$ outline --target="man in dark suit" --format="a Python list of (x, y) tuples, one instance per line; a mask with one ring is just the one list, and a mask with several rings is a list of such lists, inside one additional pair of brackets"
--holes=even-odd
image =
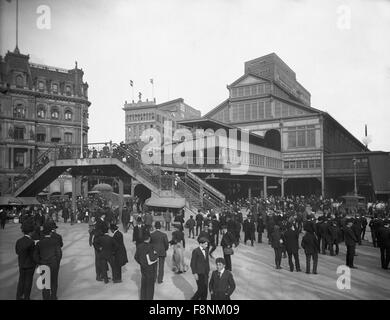
[(295, 229), (295, 228), (292, 224), (284, 234), (284, 241), (286, 248), (290, 270), (292, 273), (294, 269), (294, 265), (292, 260), (292, 256), (294, 256), (296, 271), (299, 272), (301, 271), (300, 266), (298, 250), (299, 250), (299, 231)]
[(209, 284), (209, 288), (211, 296), (211, 300), (230, 300), (230, 295), (234, 292), (236, 285), (232, 274), (229, 270), (225, 270), (225, 259), (220, 257), (216, 259), (216, 264), (217, 270), (213, 271)]
[(18, 255), (19, 275), (19, 282), (18, 280), (16, 299), (19, 300), (29, 300), (32, 286), (34, 272), (35, 270), (36, 264), (33, 258), (33, 254), (35, 246), (34, 242), (31, 237), (34, 230), (34, 226), (32, 222), (28, 221), (22, 225), (22, 231), (25, 235), (17, 241), (15, 247), (16, 254)]
[(306, 273), (310, 275), (310, 267), (311, 257), (313, 260), (313, 274), (317, 274), (318, 254), (320, 251), (320, 246), (317, 238), (315, 234), (314, 233), (314, 228), (309, 225), (307, 225), (303, 228), (305, 228), (305, 234), (302, 239), (301, 245), (305, 252), (306, 258)]
[(163, 232), (160, 231), (161, 227), (161, 223), (157, 220), (155, 223), (155, 229), (151, 234), (151, 239), (150, 243), (154, 249), (157, 253), (158, 257), (158, 266), (157, 279), (157, 283), (161, 284), (163, 282), (164, 272), (164, 268), (166, 253), (169, 247), (168, 239), (167, 235)]
[(128, 259), (126, 249), (124, 244), (123, 235), (115, 224), (111, 224), (110, 229), (113, 234), (112, 238), (115, 242), (116, 243), (113, 260), (113, 267), (112, 271), (113, 275), (113, 281), (114, 283), (118, 283), (122, 282), (122, 274), (121, 269), (128, 261)]
[(143, 241), (144, 237), (144, 234), (149, 232), (146, 227), (141, 217), (138, 217), (136, 220), (137, 224), (136, 225), (133, 229), (133, 242), (135, 242), (136, 246), (137, 246), (145, 241)]
[(50, 271), (50, 289), (44, 288), (42, 291), (42, 295), (44, 300), (57, 300), (58, 276), (59, 270), (57, 270), (59, 266), (58, 264), (60, 260), (61, 256), (61, 249), (56, 239), (51, 236), (52, 228), (51, 223), (45, 223), (43, 226), (43, 238), (37, 242), (33, 253), (35, 262), (39, 265), (44, 265), (49, 267)]
[(383, 223), (383, 227), (382, 225), (378, 230), (378, 237), (377, 241), (379, 248), (380, 246), (381, 258), (381, 267), (386, 270), (388, 269), (390, 261), (390, 224), (389, 226), (390, 222), (387, 218)]
[(124, 231), (126, 234), (129, 228), (130, 222), (130, 209), (125, 206), (123, 207), (122, 216), (122, 222)]
[(156, 269), (154, 264), (158, 262), (158, 258), (157, 254), (150, 243), (150, 235), (147, 231), (143, 235), (143, 242), (138, 245), (135, 253), (134, 258), (141, 268), (141, 281), (140, 300), (153, 300), (154, 293), (154, 289), (156, 274)]
[(102, 278), (106, 284), (109, 282), (107, 273), (108, 269), (108, 263), (113, 271), (114, 259), (114, 254), (118, 249), (117, 245), (113, 238), (108, 235), (108, 227), (105, 225), (102, 229), (102, 234), (94, 238), (94, 246), (98, 253), (98, 259), (100, 267), (100, 270)]
[[(51, 238), (55, 240), (59, 248), (59, 252), (60, 254), (57, 261), (57, 268), (55, 268), (55, 272), (57, 272), (58, 273), (54, 275), (55, 279), (58, 279), (58, 274), (62, 257), (62, 253), (63, 241), (62, 236), (56, 232), (57, 227), (58, 228), (56, 224), (52, 219), (48, 224), (49, 224), (49, 228), (51, 229), (51, 235), (50, 233)], [(54, 296), (54, 298), (52, 299), (57, 300), (56, 293), (57, 295), (57, 287), (53, 288), (52, 287), (52, 291)]]
[(346, 265), (351, 268), (358, 268), (354, 266), (354, 258), (355, 254), (356, 242), (358, 242), (358, 240), (356, 236), (354, 231), (352, 230), (353, 220), (349, 218), (346, 222), (346, 227), (344, 231), (344, 238), (347, 249), (346, 260)]
[(199, 247), (195, 248), (192, 252), (191, 262), (190, 263), (192, 272), (197, 283), (197, 290), (191, 300), (207, 300), (207, 295), (208, 277), (210, 269), (209, 263), (208, 244), (208, 239), (203, 237), (198, 239)]
[(199, 208), (198, 213), (195, 218), (196, 222), (196, 236), (198, 236), (200, 231), (202, 231), (203, 220), (203, 216), (200, 209)]

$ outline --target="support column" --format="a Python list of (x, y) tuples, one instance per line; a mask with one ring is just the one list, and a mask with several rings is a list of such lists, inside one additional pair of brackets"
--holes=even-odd
[(267, 196), (267, 176), (264, 176), (263, 179), (263, 195), (265, 199)]
[(203, 185), (200, 185), (200, 200), (199, 198), (201, 206), (203, 207)]
[(65, 192), (64, 186), (65, 182), (64, 179), (61, 178), (60, 180), (59, 178), (60, 190), (61, 195), (64, 195), (65, 194), (64, 190)]
[(324, 167), (324, 153), (322, 150), (321, 155), (321, 189), (322, 197), (325, 198), (325, 184)]
[(14, 148), (12, 147), (9, 148), (10, 156), (10, 167), (8, 168), (13, 169), (14, 169)]
[(122, 214), (124, 202), (123, 196), (124, 192), (124, 185), (123, 180), (119, 178), (118, 180), (119, 192), (119, 202), (120, 200), (119, 209), (119, 221), (122, 221)]
[(87, 180), (83, 182), (83, 187), (82, 185), (83, 189), (83, 193), (84, 197), (87, 197), (88, 195), (88, 180)]
[(31, 149), (27, 149), (27, 151), (25, 153), (25, 160), (26, 160), (25, 164), (25, 168), (30, 167), (31, 165), (30, 150)]
[(281, 197), (284, 197), (285, 192), (284, 187), (285, 179), (283, 178), (281, 178)]
[(251, 188), (249, 185), (248, 190), (248, 196), (250, 202), (251, 200)]
[[(76, 185), (77, 183), (76, 178), (77, 180), (76, 176), (72, 176), (72, 214), (76, 214), (77, 205), (76, 204)], [(73, 221), (72, 219), (71, 221)]]

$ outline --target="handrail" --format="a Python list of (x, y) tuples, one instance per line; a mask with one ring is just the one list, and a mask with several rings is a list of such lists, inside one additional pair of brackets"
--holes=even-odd
[(203, 186), (222, 200), (225, 201), (226, 199), (225, 195), (223, 194), (219, 191), (209, 184), (205, 182), (197, 176), (190, 171), (187, 171), (187, 176), (192, 179), (203, 185)]

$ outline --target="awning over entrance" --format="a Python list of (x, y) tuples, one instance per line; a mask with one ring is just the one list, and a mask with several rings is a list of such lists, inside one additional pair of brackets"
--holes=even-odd
[(381, 154), (369, 155), (369, 163), (370, 169), (373, 185), (374, 192), (377, 194), (390, 194), (390, 155), (386, 153)]
[(145, 204), (148, 206), (158, 207), (171, 208), (183, 208), (185, 205), (185, 200), (184, 198), (164, 197), (159, 197), (153, 194), (150, 198), (146, 199)]
[(0, 205), (20, 206), (23, 205), (38, 205), (41, 203), (34, 197), (19, 197), (7, 196), (4, 196), (0, 197)]
[(25, 205), (38, 205), (41, 203), (34, 197), (18, 197), (17, 199), (21, 200), (24, 206)]
[(10, 196), (1, 196), (0, 199), (0, 205), (4, 206), (5, 205), (23, 205), (22, 201), (18, 198)]

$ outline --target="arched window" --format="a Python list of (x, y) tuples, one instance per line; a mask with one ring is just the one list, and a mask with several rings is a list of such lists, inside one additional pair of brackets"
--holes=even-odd
[(52, 109), (51, 112), (51, 118), (57, 120), (59, 119), (59, 113), (57, 109)]
[(38, 118), (44, 119), (46, 115), (45, 107), (43, 106), (38, 106), (37, 115)]
[(45, 91), (44, 90), (44, 82), (43, 81), (39, 81), (38, 84), (38, 90), (41, 92)]
[(67, 96), (71, 96), (71, 86), (67, 85), (66, 88), (66, 94)]
[(21, 75), (17, 75), (15, 79), (16, 85), (18, 88), (22, 88), (24, 87), (24, 83), (23, 78)]
[(21, 104), (17, 104), (14, 110), (14, 117), (19, 118), (25, 118), (25, 109), (23, 105)]
[(65, 114), (65, 120), (70, 120), (68, 121), (72, 120), (72, 112), (70, 111), (66, 111)]

